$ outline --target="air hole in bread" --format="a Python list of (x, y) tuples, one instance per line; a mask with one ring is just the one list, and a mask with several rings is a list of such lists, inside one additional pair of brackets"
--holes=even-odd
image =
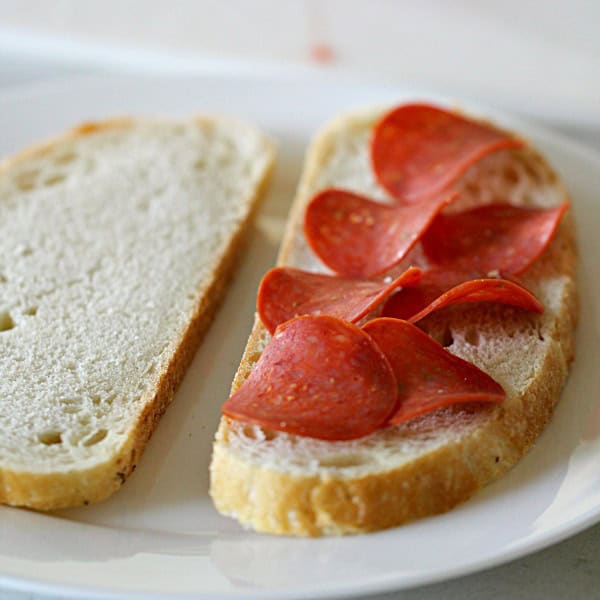
[(243, 427), (242, 432), (245, 437), (249, 439), (253, 440), (257, 439), (256, 431), (255, 427), (251, 425), (248, 425)]
[(50, 430), (38, 434), (38, 439), (42, 444), (47, 445), (53, 445), (62, 443), (62, 433), (58, 431)]
[(34, 305), (29, 307), (24, 310), (24, 314), (30, 316), (35, 316), (37, 315), (38, 307)]
[(533, 168), (529, 163), (528, 161), (523, 163), (523, 165), (527, 173), (532, 180), (537, 183), (541, 183), (542, 182), (542, 178), (540, 174), (537, 169)]
[(439, 344), (446, 348), (450, 346), (454, 343), (454, 338), (451, 330), (449, 324), (444, 324), (442, 328), (437, 324), (433, 324), (429, 323), (424, 327), (422, 327), (423, 331), (426, 333)]
[(448, 347), (452, 345), (454, 341), (453, 335), (451, 330), (449, 326), (447, 325), (446, 325), (441, 338), (440, 342), (443, 347)]
[(77, 157), (76, 153), (72, 152), (67, 152), (57, 156), (54, 160), (54, 165), (66, 165), (74, 161)]
[(465, 333), (464, 338), (467, 343), (473, 346), (477, 346), (479, 343), (479, 333), (477, 329), (471, 326)]
[(71, 360), (65, 363), (65, 369), (67, 369), (69, 371), (76, 371), (77, 369), (77, 365)]
[(18, 255), (25, 256), (23, 257), (29, 256), (33, 253), (33, 249), (30, 246), (26, 245), (20, 245), (16, 248), (16, 252)]
[(346, 455), (336, 455), (323, 458), (319, 460), (319, 465), (323, 467), (334, 467), (338, 468), (349, 467), (355, 467), (364, 464), (364, 459), (361, 455), (355, 454), (350, 454)]
[(81, 398), (79, 397), (66, 397), (68, 398), (63, 398), (59, 401), (63, 404), (67, 405), (76, 404), (80, 404), (81, 402)]
[(43, 182), (45, 186), (49, 187), (57, 184), (65, 180), (66, 179), (66, 175), (62, 174), (56, 174), (48, 177)]
[(194, 168), (198, 170), (202, 170), (205, 168), (206, 164), (205, 160), (203, 159), (199, 159), (193, 164)]
[(6, 283), (8, 281), (5, 275), (1, 273), (0, 274), (0, 284)]
[(99, 429), (86, 439), (82, 444), (87, 447), (97, 444), (106, 438), (108, 431), (105, 429)]
[(276, 433), (272, 431), (261, 427), (256, 425), (249, 424), (242, 427), (242, 434), (247, 438), (251, 440), (271, 441), (276, 438)]
[(31, 190), (36, 187), (37, 179), (39, 172), (36, 170), (32, 170), (30, 171), (25, 171), (20, 174), (16, 177), (16, 184), (18, 188), (22, 191), (27, 191)]
[(472, 195), (477, 197), (480, 193), (481, 189), (479, 185), (479, 184), (471, 182), (470, 182), (466, 184), (465, 189), (467, 193)]
[(15, 323), (8, 311), (0, 311), (0, 332), (9, 331), (15, 327)]
[(516, 184), (519, 180), (519, 175), (515, 168), (511, 165), (507, 165), (504, 169), (504, 177), (507, 183), (511, 185)]
[(167, 186), (165, 185), (160, 185), (155, 188), (153, 194), (155, 197), (159, 197), (164, 195), (167, 190)]

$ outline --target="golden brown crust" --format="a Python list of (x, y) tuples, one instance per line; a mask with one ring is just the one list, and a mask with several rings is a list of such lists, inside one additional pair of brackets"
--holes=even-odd
[[(143, 403), (144, 409), (118, 453), (105, 462), (91, 468), (62, 472), (43, 473), (15, 471), (0, 468), (0, 503), (43, 510), (49, 510), (90, 504), (107, 498), (120, 488), (130, 474), (134, 471), (147, 443), (164, 413), (195, 354), (217, 310), (242, 249), (245, 237), (269, 180), (273, 165), (273, 151), (258, 186), (252, 192), (250, 202), (251, 208), (234, 236), (229, 240), (229, 244), (212, 276), (211, 282), (198, 304), (179, 340), (174, 353), (162, 372), (155, 389), (150, 391)], [(4, 163), (1, 168), (12, 166), (17, 162), (45, 153), (64, 140), (116, 127), (125, 127), (135, 123), (135, 119), (121, 118), (98, 123), (87, 123), (76, 128), (52, 142), (27, 149)], [(197, 122), (206, 121), (210, 118), (198, 117)]]
[(23, 149), (6, 159), (0, 161), (0, 173), (9, 169), (21, 162), (35, 158), (42, 158), (52, 151), (58, 145), (70, 141), (75, 140), (80, 137), (101, 131), (112, 129), (123, 128), (131, 126), (135, 123), (135, 119), (128, 117), (120, 117), (98, 122), (89, 122), (83, 123), (54, 138), (34, 144)]
[[(211, 466), (211, 495), (218, 510), (261, 532), (313, 536), (367, 532), (400, 525), (413, 519), (447, 511), (474, 494), (480, 488), (504, 474), (524, 455), (550, 420), (574, 356), (574, 331), (577, 318), (577, 300), (574, 279), (576, 263), (575, 233), (572, 216), (568, 212), (552, 245), (555, 272), (568, 277), (560, 302), (560, 309), (553, 324), (552, 338), (536, 376), (519, 397), (489, 410), (489, 416), (460, 436), (393, 469), (386, 469), (358, 477), (295, 474), (262, 466), (229, 446), (230, 424), (226, 418), (222, 419), (216, 438)], [(329, 152), (326, 129), (313, 145), (290, 217), (291, 221), (298, 218), (306, 201), (308, 182), (313, 179), (325, 155)], [(245, 380), (260, 355), (263, 327), (257, 318), (233, 385), (234, 390)], [(278, 261), (285, 263), (290, 254), (294, 229), (289, 223)]]

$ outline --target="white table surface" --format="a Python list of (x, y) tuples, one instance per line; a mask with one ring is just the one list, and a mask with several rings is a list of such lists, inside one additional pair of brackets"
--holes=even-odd
[(360, 72), (368, 76), (413, 83), (425, 88), (437, 87), (449, 95), (475, 96), (508, 109), (524, 109), (533, 114), (549, 114), (556, 120), (572, 123), (600, 123), (600, 2), (596, 0), (506, 0), (499, 2), (467, 0), (226, 0), (0, 0), (0, 45), (3, 38), (20, 45), (24, 51), (41, 51), (46, 55), (80, 56), (102, 63), (143, 65), (145, 59), (137, 53), (142, 48), (154, 66), (191, 67), (200, 59), (246, 59), (296, 64), (318, 64), (324, 69)]
[[(136, 30), (134, 37), (147, 53), (130, 53), (126, 61), (123, 54), (96, 40), (88, 46), (89, 51), (70, 56), (68, 50), (70, 42), (60, 35), (73, 34), (73, 17), (68, 10), (70, 2), (36, 2), (32, 0), (11, 3), (0, 0), (0, 10), (9, 9), (0, 26), (0, 91), (27, 82), (127, 69), (148, 71), (148, 57), (153, 57), (148, 40), (157, 40), (164, 45), (169, 43), (169, 27), (153, 38), (148, 31), (152, 26)], [(600, 598), (600, 524), (559, 544), (514, 562), (483, 572), (442, 583), (407, 591), (376, 596), (382, 600), (414, 600), (525, 599)], [(569, 98), (555, 90), (549, 110), (535, 111), (531, 102), (518, 105), (519, 94), (504, 97), (507, 109), (519, 107), (532, 118), (543, 116), (544, 123), (600, 150), (600, 2), (578, 2), (586, 8), (579, 29), (572, 27), (573, 21), (566, 19), (564, 35), (572, 50), (563, 56), (562, 69), (574, 57), (582, 58), (581, 69), (562, 80), (574, 82), (579, 86), (572, 98), (582, 109), (582, 118), (566, 113), (561, 103)], [(100, 39), (104, 32), (99, 10), (95, 4), (95, 9), (79, 16), (83, 31)], [(263, 46), (275, 45), (283, 52), (294, 53), (294, 43), (271, 36), (252, 57), (259, 60), (274, 49)], [(55, 10), (53, 19), (47, 19), (44, 25), (31, 26), (29, 12), (36, 8), (43, 13), (49, 3), (62, 8), (63, 14)], [(37, 600), (56, 598), (0, 589), (0, 600)], [(479, 90), (464, 73), (454, 79), (449, 88), (457, 89), (462, 85), (472, 95)], [(236, 53), (242, 52), (248, 40), (242, 38), (228, 45), (229, 57), (237, 58)], [(484, 77), (479, 89), (481, 99), (489, 101), (494, 89)], [(541, 25), (547, 25), (538, 36), (538, 42), (554, 32), (547, 14), (541, 16)], [(171, 47), (194, 48), (194, 44), (183, 36), (176, 42), (170, 41)], [(309, 36), (316, 41), (327, 32), (316, 22)], [(177, 57), (179, 67), (192, 68), (194, 61), (180, 53)], [(219, 42), (213, 36), (205, 41), (207, 52), (219, 50)], [(522, 1), (523, 15), (533, 15), (534, 1)], [(120, 13), (134, 10), (137, 0), (121, 3)], [(444, 82), (431, 71), (425, 79), (440, 86)], [(325, 2), (324, 14), (330, 15), (338, 3)], [(292, 3), (295, 7), (281, 10), (301, 10), (309, 1)], [(350, 60), (346, 51), (346, 60), (353, 66), (364, 67), (360, 60)], [(496, 17), (500, 23), (506, 11), (496, 8)], [(533, 89), (541, 83), (539, 77), (527, 89)], [(383, 66), (379, 75), (391, 79)], [(580, 77), (588, 77), (586, 86), (582, 87)], [(110, 4), (113, 10), (117, 4), (109, 0), (101, 5)], [(466, 2), (458, 2), (463, 15)], [(427, 11), (423, 6), (419, 14), (422, 18)], [(196, 68), (203, 56), (201, 52), (197, 57)], [(544, 49), (544, 44), (537, 43), (536, 50)], [(545, 5), (555, 7), (556, 3), (549, 0)], [(389, 3), (383, 2), (385, 9), (390, 10)], [(116, 37), (123, 36), (117, 27)], [(283, 56), (293, 61), (295, 56)]]

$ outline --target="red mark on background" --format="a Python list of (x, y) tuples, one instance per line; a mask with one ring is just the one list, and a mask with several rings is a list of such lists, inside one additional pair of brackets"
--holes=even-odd
[(310, 58), (315, 62), (321, 64), (325, 64), (329, 63), (333, 61), (335, 57), (333, 49), (329, 45), (321, 43), (313, 44), (310, 50)]

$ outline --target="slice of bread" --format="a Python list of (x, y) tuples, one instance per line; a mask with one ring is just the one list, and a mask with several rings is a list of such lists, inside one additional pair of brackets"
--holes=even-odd
[(24, 152), (0, 165), (0, 502), (45, 510), (99, 501), (116, 491), (131, 473), (192, 358), (222, 294), (242, 238), (271, 167), (274, 153), (269, 141), (253, 127), (227, 119), (202, 117), (187, 120), (125, 119), (86, 124), (45, 145)]
[[(431, 316), (419, 324), (450, 351), (483, 369), (504, 387), (507, 397), (503, 404), (488, 407), (460, 406), (438, 410), (398, 426), (389, 427), (356, 441), (328, 442), (286, 434), (223, 418), (216, 436), (211, 467), (211, 495), (218, 510), (259, 531), (310, 536), (364, 532), (395, 526), (419, 517), (446, 511), (507, 471), (526, 452), (551, 417), (573, 357), (573, 337), (576, 318), (575, 247), (572, 218), (568, 211), (546, 253), (523, 275), (524, 282), (546, 306), (541, 316), (496, 304), (465, 305)], [(366, 111), (338, 118), (321, 132), (310, 149), (281, 250), (279, 262), (308, 270), (327, 271), (307, 246), (302, 230), (304, 207), (316, 192), (326, 187), (342, 187), (386, 202), (391, 200), (375, 181), (369, 162), (369, 138), (380, 111)], [(556, 206), (568, 198), (556, 175), (538, 153), (529, 147), (522, 150), (496, 152), (471, 167), (456, 184), (462, 195), (451, 211), (477, 204), (505, 201), (519, 205)], [(234, 391), (244, 382), (270, 337), (257, 318), (233, 386)], [(404, 264), (423, 262), (417, 248)]]

